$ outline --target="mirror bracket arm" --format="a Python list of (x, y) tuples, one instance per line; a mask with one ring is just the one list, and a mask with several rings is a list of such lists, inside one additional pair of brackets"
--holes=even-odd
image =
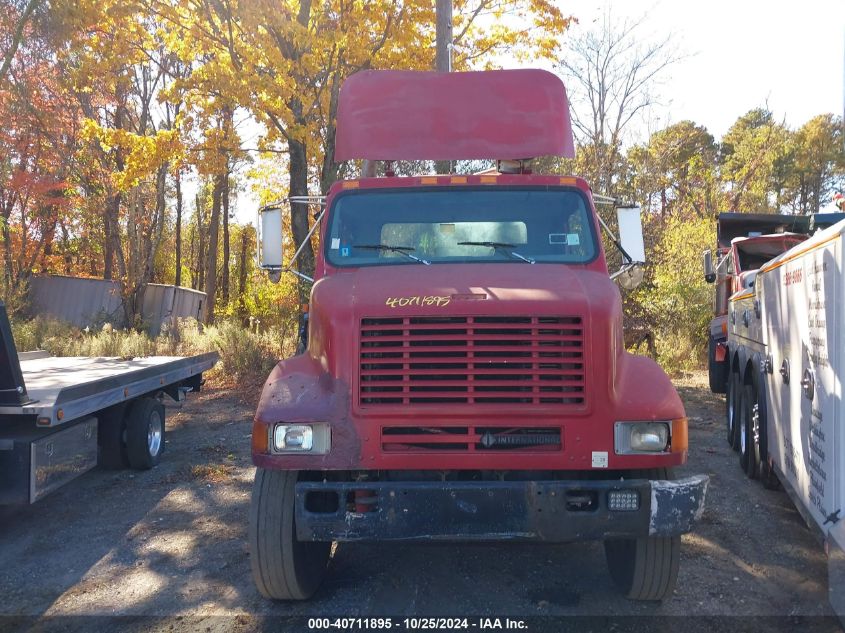
[(625, 266), (631, 266), (635, 263), (630, 255), (625, 251), (616, 235), (612, 231), (604, 221), (598, 211), (596, 211), (596, 216), (601, 226), (623, 257), (623, 268), (612, 276), (611, 279), (626, 270)]
[(313, 284), (315, 279), (295, 269), (287, 268), (284, 272), (289, 272), (293, 274), (297, 277)]
[(611, 280), (615, 280), (616, 278), (632, 269), (641, 264), (640, 262), (635, 262), (631, 261), (625, 264), (616, 272), (611, 274), (610, 277)]
[(313, 282), (313, 279), (292, 269), (291, 267), (296, 261), (316, 230), (320, 225), (320, 223), (325, 213), (325, 209), (323, 209), (316, 218), (314, 223), (303, 241), (293, 255), (285, 271), (287, 272), (291, 272), (299, 277), (307, 280)]

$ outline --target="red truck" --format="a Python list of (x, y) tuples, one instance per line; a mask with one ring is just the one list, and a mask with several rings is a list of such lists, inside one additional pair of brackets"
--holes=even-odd
[[(455, 73), (368, 71), (351, 76), (341, 91), (335, 159), (376, 161), (498, 159), (497, 173), (395, 177), (388, 162), (385, 177), (340, 181), (331, 187), (316, 225), (319, 241), (305, 352), (280, 362), (267, 378), (254, 419), (252, 449), (256, 471), (250, 517), (249, 538), (253, 577), (261, 594), (272, 599), (295, 600), (310, 598), (327, 572), (332, 541), (603, 540), (612, 578), (631, 599), (659, 600), (672, 593), (677, 578), (681, 534), (689, 531), (702, 512), (708, 477), (700, 475), (674, 480), (671, 470), (687, 459), (687, 422), (683, 406), (667, 375), (651, 360), (624, 351), (620, 293), (609, 275), (591, 189), (582, 178), (530, 174), (525, 157), (575, 154), (564, 85), (549, 72), (526, 70)], [(265, 209), (262, 231), (264, 265), (278, 275), (282, 267), (280, 209)], [(630, 240), (627, 213), (615, 242), (624, 255), (623, 277), (631, 276), (643, 238)]]

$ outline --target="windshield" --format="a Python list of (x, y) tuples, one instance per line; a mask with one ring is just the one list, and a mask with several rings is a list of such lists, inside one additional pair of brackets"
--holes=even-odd
[(325, 248), (328, 261), (335, 266), (409, 265), (463, 262), (511, 262), (518, 264), (551, 262), (562, 263), (587, 263), (595, 258), (598, 251), (589, 208), (583, 193), (574, 189), (498, 189), (444, 188), (433, 190), (410, 189), (354, 192), (340, 195), (333, 206)]
[(796, 244), (804, 240), (806, 236), (791, 235), (775, 238), (769, 238), (740, 240), (734, 241), (739, 259), (739, 267), (741, 271), (755, 270), (761, 268), (766, 262), (789, 249)]

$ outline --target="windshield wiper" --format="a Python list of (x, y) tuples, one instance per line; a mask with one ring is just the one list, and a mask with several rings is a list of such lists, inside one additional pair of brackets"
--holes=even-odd
[(398, 246), (383, 244), (373, 244), (371, 245), (352, 245), (352, 248), (367, 249), (372, 250), (396, 252), (412, 260), (429, 266), (431, 262), (413, 255), (409, 252), (415, 250), (415, 247), (403, 246)]
[(524, 256), (512, 250), (516, 245), (508, 243), (489, 241), (464, 241), (456, 243), (459, 245), (468, 245), (489, 247), (505, 253), (512, 258), (520, 260), (530, 264), (534, 264), (535, 260)]

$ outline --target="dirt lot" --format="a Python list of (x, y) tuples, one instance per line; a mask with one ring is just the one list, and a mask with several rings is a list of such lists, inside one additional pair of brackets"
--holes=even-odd
[[(758, 619), (763, 616), (829, 616), (807, 620), (814, 630), (840, 630), (828, 606), (825, 555), (783, 492), (771, 492), (745, 478), (723, 436), (723, 400), (708, 393), (702, 374), (677, 382), (690, 418), (690, 461), (684, 472), (706, 472), (712, 476), (706, 511), (696, 533), (685, 536), (678, 588), (672, 598), (660, 604), (631, 603), (618, 595), (611, 584), (600, 544), (546, 545), (341, 545), (336, 548), (328, 580), (311, 602), (291, 605), (264, 601), (252, 585), (246, 541), (246, 524), (253, 471), (249, 438), (252, 407), (220, 389), (203, 392), (178, 412), (169, 410), (167, 450), (159, 467), (143, 473), (94, 470), (33, 506), (0, 513), (0, 612), (6, 616), (88, 616), (93, 615), (168, 616), (159, 623), (164, 630), (188, 623), (197, 630), (250, 629), (256, 616), (295, 615), (341, 616), (394, 615), (512, 616), (597, 615), (754, 616), (741, 620), (717, 617), (708, 622), (723, 630), (771, 629), (772, 622)], [(35, 623), (29, 618), (18, 620), (0, 617), (6, 629)]]

